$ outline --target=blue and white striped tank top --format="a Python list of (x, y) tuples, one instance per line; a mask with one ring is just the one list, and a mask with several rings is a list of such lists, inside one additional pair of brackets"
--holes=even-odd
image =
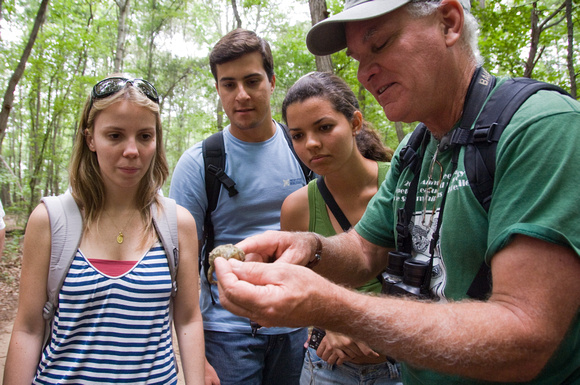
[(161, 243), (157, 242), (133, 268), (119, 277), (109, 277), (96, 270), (78, 249), (59, 295), (59, 306), (55, 316), (51, 340), (44, 350), (33, 384), (91, 384), (98, 383), (149, 384), (177, 384), (177, 378), (173, 349), (169, 310), (171, 295), (171, 280), (167, 260)]

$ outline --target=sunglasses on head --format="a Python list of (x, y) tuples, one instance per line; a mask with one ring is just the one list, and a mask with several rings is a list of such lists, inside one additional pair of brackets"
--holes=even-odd
[(155, 103), (159, 104), (159, 97), (157, 91), (153, 85), (144, 79), (129, 79), (121, 77), (112, 77), (100, 81), (93, 87), (91, 95), (93, 100), (105, 98), (118, 92), (124, 88), (128, 83), (140, 90), (142, 93)]

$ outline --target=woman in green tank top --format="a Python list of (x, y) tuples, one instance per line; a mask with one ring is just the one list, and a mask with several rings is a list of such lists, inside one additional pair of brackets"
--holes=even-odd
[[(389, 168), (392, 151), (384, 146), (376, 132), (364, 120), (355, 95), (344, 81), (335, 75), (327, 73), (313, 72), (299, 79), (290, 89), (283, 103), (283, 117), (288, 126), (296, 152), (302, 161), (320, 177), (287, 197), (282, 207), (281, 218), (281, 229), (288, 231), (312, 231), (327, 237), (347, 230), (360, 220), (370, 199), (375, 195)], [(399, 365), (380, 355), (363, 343), (355, 341), (344, 335), (327, 331), (317, 349), (309, 347), (306, 354), (300, 384), (321, 383), (345, 384), (358, 383), (374, 379), (376, 384), (401, 384)], [(376, 278), (356, 290), (380, 293), (381, 286)], [(336, 204), (332, 210), (327, 203), (330, 195)], [(326, 201), (321, 191), (326, 191)]]

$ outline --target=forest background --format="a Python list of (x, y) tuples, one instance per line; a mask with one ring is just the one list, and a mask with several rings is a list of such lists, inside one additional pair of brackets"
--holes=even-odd
[[(270, 42), (274, 56), (277, 81), (272, 103), (274, 119), (281, 120), (281, 104), (287, 90), (299, 77), (313, 70), (331, 70), (346, 80), (359, 98), (363, 114), (379, 131), (386, 144), (394, 149), (402, 138), (416, 125), (389, 122), (378, 104), (356, 79), (357, 63), (342, 52), (326, 57), (314, 57), (306, 49), (305, 36), (312, 23), (343, 9), (343, 0), (0, 0), (0, 95), (2, 102), (0, 117), (0, 197), (7, 212), (25, 220), (42, 196), (62, 193), (67, 187), (67, 169), (73, 141), (82, 107), (93, 84), (115, 71), (151, 81), (159, 91), (165, 142), (171, 172), (184, 150), (227, 125), (215, 88), (208, 62), (209, 51), (222, 35), (237, 27), (253, 30)], [(480, 46), (486, 69), (497, 75), (525, 76), (557, 84), (576, 96), (580, 32), (580, 13), (577, 0), (481, 0), (472, 3), (472, 12), (481, 23)], [(168, 192), (169, 180), (163, 191)]]

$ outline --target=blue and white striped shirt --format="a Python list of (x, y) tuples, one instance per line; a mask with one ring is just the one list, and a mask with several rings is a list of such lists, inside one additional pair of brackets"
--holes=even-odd
[(44, 350), (33, 384), (83, 384), (106, 383), (141, 384), (177, 384), (177, 378), (172, 341), (170, 317), (171, 281), (167, 260), (162, 246), (158, 241), (133, 268), (119, 277), (106, 276), (91, 265), (79, 249), (59, 294), (59, 306), (55, 316), (50, 342)]

